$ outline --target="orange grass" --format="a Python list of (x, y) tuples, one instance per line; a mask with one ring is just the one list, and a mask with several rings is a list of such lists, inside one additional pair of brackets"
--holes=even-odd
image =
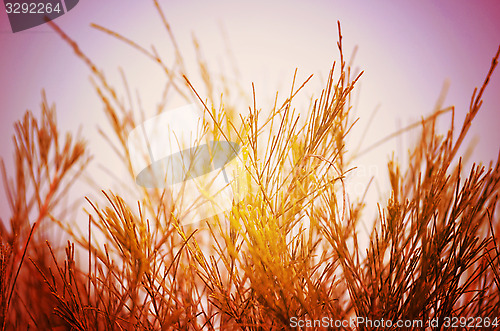
[[(373, 202), (355, 200), (346, 194), (346, 174), (356, 166), (355, 158), (346, 156), (347, 135), (356, 121), (351, 116), (350, 96), (361, 74), (353, 77), (344, 59), (339, 23), (339, 60), (332, 66), (325, 87), (306, 109), (296, 110), (292, 104), (306, 82), (293, 82), (285, 97), (277, 95), (273, 108), (261, 110), (254, 91), (247, 112), (239, 112), (229, 104), (217, 104), (214, 80), (196, 45), (206, 95), (191, 83), (176, 39), (156, 0), (156, 5), (175, 52), (175, 63), (169, 67), (157, 53), (103, 27), (94, 27), (126, 43), (157, 63), (166, 76), (165, 91), (157, 109), (162, 111), (171, 92), (204, 105), (206, 132), (214, 141), (221, 137), (242, 145), (247, 194), (242, 202), (234, 203), (231, 210), (208, 219), (196, 227), (184, 225), (168, 189), (146, 189), (136, 186), (126, 141), (129, 132), (145, 118), (142, 111), (124, 105), (118, 91), (72, 39), (52, 22), (48, 22), (91, 69), (96, 91), (101, 99), (113, 132), (102, 132), (129, 170), (128, 186), (137, 188), (135, 193), (102, 191), (103, 201), (88, 201), (88, 233), (78, 234), (63, 218), (53, 215), (60, 197), (65, 194), (70, 184), (66, 177), (79, 173), (88, 161), (83, 142), (73, 143), (69, 134), (61, 144), (53, 111), (43, 98), (41, 120), (28, 113), (15, 127), (16, 173), (12, 180), (2, 170), (12, 212), (10, 224), (1, 224), (0, 286), (2, 307), (0, 318), (2, 329), (51, 328), (86, 330), (156, 329), (175, 330), (278, 330), (292, 328), (291, 319), (315, 320), (327, 317), (341, 320), (359, 316), (374, 319), (439, 319), (441, 330), (447, 316), (499, 318), (500, 304), (500, 257), (498, 196), (500, 189), (500, 162), (486, 166), (477, 163), (464, 175), (458, 151), (482, 102), (482, 95), (497, 63), (500, 47), (483, 84), (472, 96), (470, 108), (462, 126), (457, 129), (452, 124), (444, 135), (437, 132), (436, 120), (441, 113), (455, 109), (438, 109), (420, 124), (420, 136), (409, 154), (410, 163), (404, 170), (394, 158), (388, 165), (391, 195), (387, 201), (380, 201), (378, 217), (374, 220), (366, 252), (359, 238), (364, 204)], [(46, 230), (52, 221), (65, 230), (69, 240), (64, 255), (50, 245)], [(104, 244), (94, 239), (96, 234), (105, 239)], [(130, 98), (125, 78), (125, 97)], [(77, 259), (87, 251), (88, 258)], [(359, 330), (371, 329), (360, 324)]]

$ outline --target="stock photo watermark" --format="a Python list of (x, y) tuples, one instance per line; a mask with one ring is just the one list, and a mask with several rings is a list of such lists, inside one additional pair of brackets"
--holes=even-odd
[(293, 328), (303, 329), (332, 328), (338, 329), (345, 328), (368, 328), (372, 329), (385, 328), (403, 328), (422, 329), (426, 327), (436, 328), (441, 327), (455, 329), (472, 328), (476, 329), (487, 328), (496, 328), (500, 325), (500, 321), (497, 317), (493, 318), (487, 317), (455, 317), (433, 318), (426, 321), (419, 319), (402, 319), (394, 320), (381, 318), (379, 319), (373, 319), (361, 316), (344, 319), (337, 319), (328, 317), (324, 317), (320, 319), (307, 319), (295, 317), (291, 317), (289, 326)]
[(233, 203), (241, 201), (245, 192), (243, 188), (243, 166), (240, 158), (242, 150), (237, 142), (219, 140), (215, 141), (207, 138), (204, 128), (203, 111), (194, 104), (186, 106), (164, 112), (142, 123), (130, 132), (128, 139), (128, 145), (132, 167), (136, 180), (137, 185), (150, 189), (168, 189), (175, 203), (178, 217), (183, 224), (195, 223), (203, 219), (219, 214), (232, 208)]
[(13, 34), (14, 33), (30, 29), (55, 19), (65, 14), (74, 8), (79, 2), (79, 0), (38, 0), (34, 1), (24, 0), (4, 0), (5, 11), (8, 17)]
[(346, 319), (337, 319), (328, 317), (324, 317), (320, 319), (302, 319), (295, 317), (290, 317), (290, 327), (302, 329), (317, 328), (369, 328), (406, 327), (407, 328), (422, 328), (424, 324), (422, 320), (400, 320), (394, 321), (386, 319), (370, 319), (363, 317), (358, 317)]

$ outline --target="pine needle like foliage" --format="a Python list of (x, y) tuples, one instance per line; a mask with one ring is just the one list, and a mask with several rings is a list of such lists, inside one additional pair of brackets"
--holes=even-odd
[[(347, 155), (348, 133), (356, 121), (352, 116), (350, 96), (362, 74), (353, 75), (343, 56), (339, 23), (339, 60), (333, 64), (324, 87), (307, 109), (295, 110), (294, 102), (309, 79), (297, 83), (295, 74), (289, 93), (276, 97), (273, 107), (261, 109), (254, 89), (246, 112), (239, 112), (227, 101), (235, 89), (223, 80), (222, 87), (212, 75), (195, 40), (203, 87), (194, 86), (169, 24), (157, 2), (154, 1), (176, 54), (173, 64), (167, 65), (153, 47), (151, 51), (119, 34), (100, 26), (93, 26), (136, 49), (158, 64), (168, 80), (157, 110), (163, 111), (172, 92), (205, 107), (204, 134), (212, 140), (236, 141), (242, 148), (246, 196), (228, 211), (209, 218), (195, 226), (187, 224), (176, 207), (178, 202), (168, 189), (147, 189), (136, 186), (127, 143), (128, 133), (145, 119), (144, 112), (122, 101), (131, 97), (125, 77), (123, 96), (68, 35), (52, 22), (48, 22), (92, 71), (95, 90), (100, 97), (112, 131), (100, 130), (131, 174), (121, 193), (102, 190), (102, 201), (88, 200), (88, 233), (80, 233), (51, 214), (59, 195), (66, 191), (60, 183), (71, 168), (81, 168), (85, 163), (83, 143), (72, 144), (69, 138), (60, 150), (53, 115), (43, 102), (41, 122), (28, 115), (16, 128), (16, 181), (9, 181), (3, 171), (13, 215), (9, 229), (2, 228), (0, 271), (3, 328), (13, 329), (22, 324), (42, 329), (55, 326), (79, 330), (119, 330), (123, 329), (166, 330), (278, 330), (294, 328), (291, 320), (351, 319), (359, 316), (375, 320), (439, 320), (443, 330), (446, 316), (496, 318), (500, 309), (500, 226), (497, 201), (500, 188), (500, 162), (488, 166), (476, 164), (465, 174), (459, 152), (472, 121), (481, 107), (483, 93), (498, 61), (500, 47), (482, 86), (472, 94), (470, 109), (461, 128), (455, 129), (453, 116), (448, 132), (438, 133), (437, 118), (447, 109), (438, 109), (420, 124), (420, 137), (409, 153), (409, 165), (403, 169), (395, 158), (388, 164), (390, 199), (380, 202), (378, 217), (368, 223), (373, 224), (368, 244), (362, 245), (359, 234), (362, 223), (367, 224), (362, 207), (368, 202), (350, 197), (346, 191), (347, 174), (355, 167), (355, 155)], [(47, 242), (42, 250), (38, 226), (50, 218), (67, 232), (69, 240), (63, 257)], [(44, 309), (25, 302), (34, 293), (48, 303)], [(21, 274), (36, 270), (38, 289)], [(367, 325), (347, 326), (341, 329), (372, 329)], [(21, 266), (26, 254), (33, 262)], [(80, 252), (89, 258), (78, 258)], [(222, 91), (224, 98), (215, 99)]]
[(43, 93), (41, 108), (41, 118), (37, 119), (31, 112), (27, 112), (21, 121), (15, 124), (14, 146), (15, 178), (9, 178), (2, 160), (2, 173), (5, 190), (12, 215), (9, 223), (0, 222), (0, 296), (1, 303), (0, 322), (2, 329), (25, 329), (30, 324), (42, 329), (56, 326), (61, 322), (54, 320), (52, 310), (55, 306), (49, 292), (44, 291), (43, 282), (34, 267), (25, 261), (27, 257), (40, 265), (39, 270), (48, 271), (50, 266), (50, 261), (43, 247), (52, 218), (64, 219), (65, 209), (60, 210), (58, 215), (54, 214), (56, 205), (58, 205), (67, 193), (72, 183), (81, 172), (89, 160), (84, 140), (73, 141), (69, 132), (63, 140), (58, 131), (55, 116), (55, 107), (49, 105)]

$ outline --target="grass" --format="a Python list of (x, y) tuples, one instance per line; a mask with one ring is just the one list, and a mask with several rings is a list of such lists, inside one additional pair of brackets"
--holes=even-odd
[[(43, 97), (41, 119), (29, 113), (17, 124), (14, 140), (16, 171), (11, 180), (3, 168), (3, 177), (12, 214), (9, 224), (1, 223), (0, 293), (2, 329), (45, 329), (106, 330), (136, 329), (243, 330), (290, 330), (293, 318), (312, 321), (327, 317), (341, 320), (360, 316), (374, 320), (440, 320), (439, 329), (444, 329), (447, 316), (500, 318), (500, 256), (498, 195), (500, 191), (500, 162), (486, 166), (477, 163), (465, 174), (459, 152), (473, 120), (481, 106), (483, 93), (497, 64), (500, 47), (481, 87), (473, 92), (469, 111), (461, 127), (454, 128), (454, 108), (438, 109), (419, 124), (420, 136), (409, 153), (409, 166), (403, 169), (395, 158), (388, 163), (390, 199), (379, 202), (379, 215), (374, 219), (368, 243), (359, 242), (362, 224), (367, 222), (363, 205), (374, 202), (346, 194), (346, 174), (356, 167), (355, 160), (347, 151), (349, 131), (357, 120), (352, 118), (351, 95), (361, 74), (354, 77), (343, 56), (339, 23), (339, 60), (332, 66), (324, 88), (306, 109), (294, 110), (294, 100), (311, 77), (303, 82), (292, 81), (290, 92), (277, 97), (272, 109), (261, 109), (253, 90), (247, 112), (241, 113), (229, 104), (216, 100), (217, 86), (197, 47), (204, 93), (190, 82), (181, 51), (157, 1), (155, 3), (175, 52), (175, 61), (169, 67), (157, 53), (101, 26), (94, 27), (130, 45), (158, 64), (168, 80), (157, 113), (163, 111), (172, 92), (204, 106), (206, 139), (236, 141), (242, 146), (246, 196), (230, 210), (196, 225), (187, 225), (176, 208), (176, 199), (168, 189), (145, 189), (136, 185), (127, 144), (128, 133), (143, 121), (145, 114), (122, 101), (132, 99), (125, 77), (123, 94), (108, 82), (103, 73), (55, 23), (49, 23), (91, 70), (96, 93), (100, 97), (112, 131), (100, 130), (131, 174), (123, 183), (136, 190), (119, 192), (103, 191), (101, 201), (88, 200), (88, 233), (78, 233), (62, 214), (56, 215), (58, 203), (90, 159), (83, 140), (73, 141), (68, 133), (63, 143), (56, 125), (54, 110)], [(50, 228), (63, 229), (68, 241), (64, 250), (51, 245)], [(439, 134), (436, 120), (444, 111), (453, 113), (448, 131)], [(372, 329), (367, 325), (348, 326), (342, 329)], [(230, 83), (223, 90), (232, 94)]]

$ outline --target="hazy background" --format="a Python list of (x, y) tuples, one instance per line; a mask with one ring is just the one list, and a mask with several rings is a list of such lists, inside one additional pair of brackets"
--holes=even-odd
[[(278, 88), (283, 96), (288, 92), (295, 68), (299, 70), (299, 82), (311, 74), (315, 75), (304, 97), (311, 91), (319, 91), (334, 60), (338, 60), (337, 43), (337, 20), (341, 21), (345, 54), (349, 58), (355, 45), (359, 47), (354, 64), (365, 72), (358, 87), (357, 115), (361, 117), (353, 133), (353, 145), (366, 127), (372, 112), (379, 104), (380, 108), (368, 129), (365, 147), (401, 127), (420, 119), (431, 112), (445, 79), (451, 82), (445, 105), (455, 105), (457, 124), (461, 124), (466, 114), (474, 87), (481, 85), (500, 42), (500, 2), (495, 0), (485, 1), (318, 1), (184, 1), (160, 1), (187, 61), (189, 75), (196, 82), (197, 68), (193, 61), (194, 53), (192, 34), (196, 35), (207, 62), (217, 72), (231, 72), (232, 65), (228, 60), (223, 30), (241, 75), (240, 84), (250, 92), (251, 82), (255, 82), (258, 104), (262, 107), (268, 106)], [(11, 32), (4, 7), (0, 4), (0, 155), (5, 161), (8, 169), (12, 169), (12, 125), (28, 108), (38, 115), (42, 87), (46, 90), (48, 101), (56, 103), (60, 131), (76, 131), (80, 126), (94, 156), (90, 171), (104, 189), (116, 187), (114, 180), (105, 174), (104, 167), (121, 174), (116, 157), (97, 133), (97, 125), (105, 121), (101, 104), (89, 81), (90, 71), (73, 53), (69, 46), (46, 25), (15, 34)], [(165, 79), (156, 65), (128, 46), (90, 27), (89, 23), (96, 23), (121, 33), (148, 49), (154, 43), (163, 56), (173, 51), (152, 1), (122, 0), (82, 0), (74, 9), (54, 21), (79, 44), (81, 48), (106, 74), (109, 79), (121, 87), (118, 67), (123, 67), (132, 90), (140, 93), (144, 107), (151, 115), (161, 94)], [(471, 129), (470, 138), (476, 135), (480, 139), (473, 156), (474, 160), (488, 162), (497, 157), (499, 149), (500, 72), (496, 72), (484, 96), (484, 104)], [(379, 176), (381, 182), (387, 179), (385, 164), (393, 150), (404, 158), (411, 139), (408, 134), (372, 150), (359, 160), (358, 166), (369, 170), (358, 176), (361, 182), (367, 182), (371, 175)], [(6, 221), (10, 215), (3, 190), (0, 194), (0, 216)], [(91, 188), (81, 184), (76, 195), (95, 194)], [(183, 105), (172, 99), (171, 107)]]

